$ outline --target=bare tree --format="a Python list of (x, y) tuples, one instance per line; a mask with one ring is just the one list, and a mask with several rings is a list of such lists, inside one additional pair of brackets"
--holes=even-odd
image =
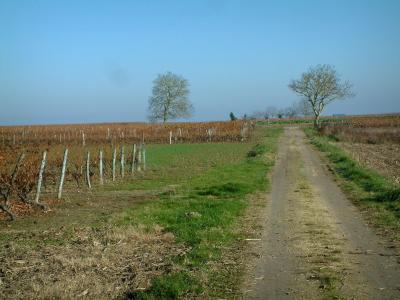
[(352, 89), (352, 85), (347, 81), (342, 83), (334, 67), (327, 65), (318, 65), (315, 67), (311, 67), (307, 72), (303, 73), (299, 80), (294, 80), (289, 84), (289, 88), (291, 89), (296, 93), (304, 97), (311, 105), (315, 117), (314, 122), (314, 126), (318, 129), (320, 124), (319, 121), (321, 113), (328, 104), (337, 99), (343, 99), (347, 97), (353, 96)]
[(165, 74), (159, 74), (157, 78), (153, 81), (154, 85), (152, 91), (152, 95), (149, 100), (149, 119), (152, 121), (158, 121), (160, 120), (165, 123), (169, 120), (184, 117), (189, 117), (193, 111), (193, 107), (188, 98), (189, 92), (187, 80), (180, 76), (169, 72)]

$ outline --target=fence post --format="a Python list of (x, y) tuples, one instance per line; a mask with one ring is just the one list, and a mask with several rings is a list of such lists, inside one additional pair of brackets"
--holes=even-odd
[(61, 199), (63, 186), (65, 175), (66, 168), (67, 164), (68, 151), (67, 147), (64, 152), (64, 156), (63, 161), (61, 174), (59, 186), (58, 193), (58, 199)]
[(137, 170), (140, 171), (141, 171), (142, 154), (142, 144), (139, 145), (138, 155), (138, 159)]
[(172, 144), (172, 131), (170, 131), (169, 134), (169, 144)]
[(91, 187), (90, 176), (90, 153), (91, 152), (87, 151), (86, 168), (86, 173), (87, 184), (90, 190)]
[(135, 169), (135, 165), (136, 153), (136, 144), (133, 145), (132, 154), (131, 169), (131, 174), (133, 174)]
[(85, 134), (82, 130), (82, 146), (85, 147)]
[(116, 160), (116, 147), (114, 147), (113, 155), (112, 166), (112, 181), (115, 181), (115, 176)]
[(103, 152), (100, 148), (99, 153), (99, 168), (100, 184), (102, 185), (104, 184), (103, 175)]
[(120, 165), (121, 170), (120, 168), (121, 174), (121, 178), (124, 178), (125, 163), (124, 152), (124, 147), (122, 144), (121, 149), (121, 154), (120, 161), (121, 167)]
[(213, 132), (211, 128), (209, 128), (208, 130), (207, 128), (208, 142), (211, 142), (212, 140), (212, 136)]
[(39, 204), (39, 200), (40, 196), (41, 187), (43, 179), (43, 175), (46, 163), (47, 151), (44, 151), (39, 171), (39, 175), (38, 179), (36, 195), (34, 200), (36, 204)]
[(145, 172), (146, 168), (146, 151), (145, 144), (141, 144), (143, 145), (142, 150), (143, 165), (143, 169)]

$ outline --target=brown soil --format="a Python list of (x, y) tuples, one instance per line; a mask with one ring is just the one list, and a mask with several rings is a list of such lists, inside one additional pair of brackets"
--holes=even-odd
[(396, 184), (400, 184), (400, 144), (376, 144), (354, 143), (341, 142), (337, 144), (348, 153), (352, 157), (363, 165), (372, 169), (376, 170), (376, 171)]
[(306, 143), (303, 132), (296, 128), (286, 129), (280, 143), (277, 162), (272, 177), (272, 187), (264, 213), (264, 228), (259, 235), (260, 240), (249, 241), (255, 259), (251, 262), (244, 290), (244, 298), (251, 299), (400, 299), (400, 272), (399, 257), (393, 248), (382, 237), (378, 237), (364, 222), (358, 210), (344, 195), (332, 179), (327, 168), (323, 164), (318, 154)]

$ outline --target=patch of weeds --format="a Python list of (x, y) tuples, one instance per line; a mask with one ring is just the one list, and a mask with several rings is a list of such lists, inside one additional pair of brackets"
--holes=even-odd
[(308, 280), (314, 280), (318, 281), (319, 285), (319, 287), (324, 293), (324, 297), (321, 299), (341, 299), (338, 293), (338, 284), (340, 284), (340, 280), (330, 272), (330, 271), (318, 268), (314, 271), (312, 275), (308, 276)]
[(244, 184), (236, 183), (229, 182), (224, 184), (211, 186), (201, 190), (197, 192), (198, 195), (205, 196), (211, 196), (224, 197), (229, 196), (246, 193), (246, 191), (250, 188)]
[(247, 157), (256, 157), (261, 155), (267, 152), (267, 145), (265, 144), (257, 144), (247, 153)]
[(151, 287), (144, 291), (137, 293), (130, 293), (126, 295), (127, 299), (142, 300), (175, 299), (179, 299), (182, 295), (186, 294), (200, 294), (203, 290), (198, 280), (194, 277), (190, 275), (186, 272), (179, 272), (177, 273), (169, 274), (157, 277), (152, 280)]
[(378, 202), (386, 202), (384, 201), (391, 202), (400, 201), (400, 188), (394, 188), (382, 192), (372, 197), (370, 200)]

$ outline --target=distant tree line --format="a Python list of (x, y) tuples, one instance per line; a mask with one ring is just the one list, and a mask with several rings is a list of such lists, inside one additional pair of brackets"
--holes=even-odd
[[(301, 101), (295, 102), (291, 105), (287, 107), (283, 108), (278, 108), (274, 106), (269, 106), (264, 110), (258, 110), (251, 113), (243, 115), (243, 118), (252, 119), (267, 119), (265, 120), (276, 118), (287, 118), (308, 117), (312, 117), (314, 114), (310, 103), (303, 98)], [(232, 121), (232, 117), (230, 114), (230, 118)]]

